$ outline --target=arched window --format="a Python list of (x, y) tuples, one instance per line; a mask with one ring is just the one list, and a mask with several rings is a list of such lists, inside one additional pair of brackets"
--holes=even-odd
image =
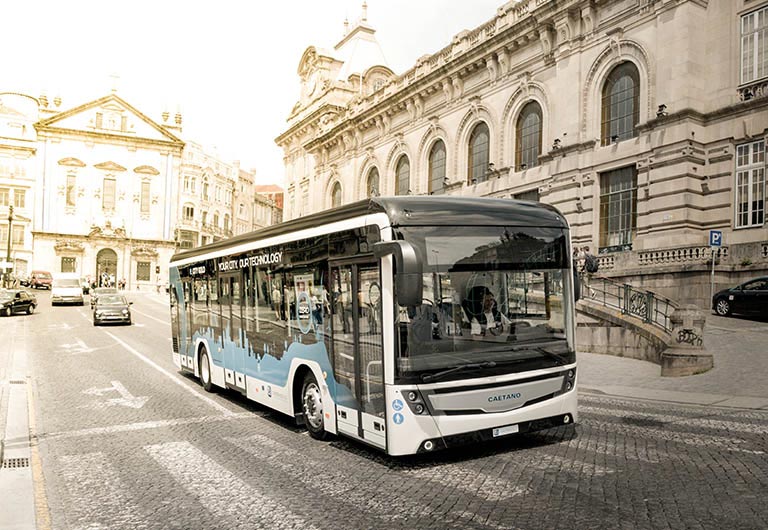
[(468, 149), (468, 178), (470, 184), (486, 180), (489, 162), (489, 133), (488, 126), (483, 122), (479, 122), (473, 129), (470, 135)]
[(215, 228), (220, 228), (219, 223), (219, 213), (217, 212), (215, 212), (213, 216), (213, 224)]
[(613, 69), (609, 75), (603, 87), (602, 96), (602, 144), (605, 145), (636, 136), (635, 127), (639, 120), (639, 74), (636, 66), (630, 62), (624, 62)]
[(443, 189), (443, 182), (446, 176), (446, 151), (445, 146), (442, 140), (437, 140), (430, 151), (429, 158), (429, 193), (442, 193)]
[(402, 155), (399, 159), (396, 166), (396, 178), (395, 195), (407, 195), (410, 189), (410, 165), (408, 157), (406, 155)]
[(516, 126), (516, 169), (520, 170), (533, 167), (538, 165), (538, 157), (541, 153), (542, 139), (542, 113), (540, 105), (536, 101), (531, 101), (523, 107), (518, 118)]
[(340, 183), (336, 182), (333, 186), (331, 194), (331, 207), (335, 208), (341, 206), (342, 202), (342, 189)]
[(208, 200), (209, 198), (209, 184), (207, 178), (204, 178), (202, 186), (202, 196), (203, 200)]
[(224, 225), (223, 227), (225, 231), (230, 231), (230, 216), (228, 213), (224, 215)]
[(378, 168), (374, 167), (368, 172), (368, 176), (366, 180), (366, 196), (370, 198), (371, 197), (380, 196), (379, 177), (379, 173)]

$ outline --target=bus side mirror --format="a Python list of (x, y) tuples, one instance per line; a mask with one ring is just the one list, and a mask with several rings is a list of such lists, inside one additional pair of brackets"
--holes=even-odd
[(374, 256), (380, 258), (392, 254), (394, 257), (396, 269), (395, 278), (395, 292), (398, 304), (402, 306), (409, 306), (420, 305), (422, 301), (423, 284), (422, 265), (413, 247), (407, 241), (397, 240), (395, 241), (381, 241), (373, 245)]

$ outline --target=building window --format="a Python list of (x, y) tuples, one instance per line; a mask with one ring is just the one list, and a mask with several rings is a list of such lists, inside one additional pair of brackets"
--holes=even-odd
[(380, 195), (379, 180), (379, 173), (378, 168), (374, 167), (369, 171), (366, 183), (366, 191), (367, 197), (374, 197)]
[(188, 222), (193, 221), (194, 217), (194, 206), (190, 205), (184, 205), (183, 210), (183, 220)]
[(518, 200), (533, 201), (538, 202), (540, 201), (539, 188), (534, 188), (534, 189), (519, 193), (513, 195), (513, 199)]
[(430, 151), (429, 158), (429, 188), (428, 190), (430, 194), (437, 193), (442, 193), (444, 180), (446, 176), (446, 153), (445, 146), (442, 140), (438, 140), (433, 146)]
[(516, 170), (522, 170), (537, 166), (542, 144), (542, 113), (540, 105), (536, 101), (531, 101), (523, 107), (518, 118), (516, 126)]
[(217, 212), (213, 214), (213, 226), (216, 228), (220, 227), (219, 226), (219, 216), (218, 212)]
[(150, 210), (150, 182), (145, 181), (141, 183), (140, 209), (141, 214), (149, 214)]
[(748, 83), (768, 76), (768, 7), (764, 7), (756, 11), (742, 16), (741, 23), (741, 84)]
[(103, 183), (103, 209), (108, 210), (114, 210), (116, 203), (116, 180), (111, 177), (105, 177)]
[(470, 134), (468, 156), (468, 175), (469, 183), (473, 184), (477, 182), (481, 182), (487, 180), (487, 175), (489, 159), (489, 132), (487, 124), (481, 122), (476, 125)]
[(8, 188), (0, 188), (0, 206), (4, 206), (6, 207), (10, 205), (10, 189)]
[(95, 127), (100, 129), (103, 125), (103, 115), (101, 112), (97, 112), (96, 115), (95, 123)]
[(77, 272), (77, 259), (74, 257), (61, 257), (61, 273), (72, 273)]
[(630, 250), (636, 229), (637, 209), (637, 175), (634, 167), (627, 167), (601, 174), (600, 179), (601, 194), (600, 199), (600, 238), (599, 247), (611, 250)]
[(25, 190), (15, 189), (14, 192), (14, 208), (25, 208)]
[(202, 198), (205, 200), (209, 200), (209, 185), (207, 181), (204, 181), (202, 187)]
[(230, 231), (230, 216), (228, 213), (224, 215), (224, 225), (223, 227), (225, 231)]
[(737, 146), (736, 169), (736, 228), (763, 226), (765, 215), (765, 140), (754, 142)]
[(21, 225), (15, 224), (17, 225), (13, 225), (12, 232), (12, 244), (19, 246), (24, 246), (25, 234), (25, 227)]
[(602, 145), (608, 145), (615, 142), (631, 138), (636, 135), (635, 127), (639, 120), (639, 74), (635, 65), (630, 62), (624, 62), (613, 69), (606, 80), (602, 93)]
[(190, 178), (187, 174), (184, 178), (184, 191), (188, 193), (189, 191), (190, 193)]
[(336, 182), (332, 188), (331, 197), (331, 207), (333, 208), (341, 206), (342, 202), (342, 189), (340, 183)]
[(136, 281), (150, 281), (150, 262), (137, 262), (136, 275)]
[(76, 175), (67, 175), (66, 182), (66, 207), (72, 207), (76, 206)]
[(396, 195), (407, 195), (410, 190), (410, 186), (409, 182), (410, 176), (410, 165), (408, 157), (406, 155), (402, 155), (399, 159), (396, 166), (396, 187), (395, 191)]

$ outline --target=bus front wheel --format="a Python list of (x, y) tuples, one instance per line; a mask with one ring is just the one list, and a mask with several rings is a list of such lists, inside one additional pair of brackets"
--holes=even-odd
[(213, 392), (213, 386), (211, 380), (211, 376), (210, 363), (208, 355), (207, 350), (203, 347), (200, 354), (199, 367), (200, 375), (200, 379), (202, 387), (208, 392)]
[(305, 376), (302, 388), (302, 407), (306, 426), (311, 437), (319, 440), (323, 440), (327, 437), (327, 433), (324, 428), (324, 423), (322, 397), (321, 390), (313, 374), (310, 372)]

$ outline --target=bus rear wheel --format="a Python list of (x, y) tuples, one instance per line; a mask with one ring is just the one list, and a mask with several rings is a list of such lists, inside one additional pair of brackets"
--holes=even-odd
[(201, 350), (199, 361), (200, 381), (203, 388), (208, 392), (213, 392), (213, 386), (211, 380), (211, 376), (210, 363), (208, 353), (204, 346)]
[(328, 433), (325, 431), (321, 390), (313, 374), (310, 372), (305, 376), (302, 388), (302, 407), (306, 426), (311, 437), (320, 440), (326, 439)]

